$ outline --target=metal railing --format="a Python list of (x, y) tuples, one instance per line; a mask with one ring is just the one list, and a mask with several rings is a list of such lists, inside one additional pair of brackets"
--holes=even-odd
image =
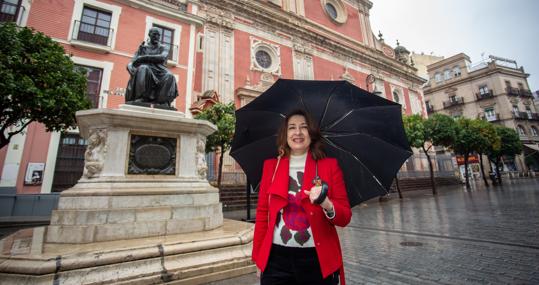
[(114, 29), (107, 27), (85, 23), (78, 20), (74, 20), (74, 26), (72, 35), (72, 39), (109, 47), (112, 45), (112, 40)]
[(491, 114), (487, 115), (483, 113), (482, 112), (479, 116), (479, 117), (481, 120), (485, 120), (489, 122), (493, 122), (501, 120), (500, 119), (500, 117), (498, 113)]
[(477, 93), (475, 94), (478, 101), (481, 100), (487, 99), (489, 98), (493, 98), (494, 96), (493, 90), (490, 90), (486, 93)]
[(520, 89), (519, 92), (520, 90), (520, 95), (523, 97), (532, 97), (533, 99), (533, 95), (531, 91), (526, 89)]
[(22, 20), (22, 16), (24, 15), (25, 9), (21, 4), (19, 0), (19, 4), (15, 4), (7, 2), (2, 2), (1, 6), (0, 15), (0, 22), (14, 22), (18, 25), (20, 25)]
[(456, 97), (453, 99), (451, 99), (447, 101), (443, 102), (443, 107), (446, 108), (458, 105), (464, 104), (464, 101), (462, 97)]
[(512, 96), (519, 96), (520, 93), (518, 88), (510, 87), (506, 87), (506, 91), (507, 95)]

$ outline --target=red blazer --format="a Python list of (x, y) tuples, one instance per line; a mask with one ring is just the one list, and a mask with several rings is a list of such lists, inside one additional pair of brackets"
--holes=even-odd
[[(308, 152), (304, 173), (303, 183), (301, 187), (301, 203), (308, 216), (323, 277), (325, 278), (340, 269), (341, 284), (344, 284), (344, 274), (341, 248), (335, 226), (345, 227), (351, 220), (351, 211), (341, 170), (336, 159), (332, 158), (326, 158), (318, 161), (318, 176), (329, 185), (328, 196), (334, 206), (335, 216), (332, 220), (326, 217), (322, 208), (318, 205), (311, 204), (308, 197), (303, 191), (313, 187), (312, 181), (315, 176), (315, 161)], [(289, 162), (289, 158), (282, 158), (277, 169), (273, 183), (271, 183), (278, 159), (269, 159), (264, 162), (263, 173), (260, 186), (253, 243), (252, 259), (263, 272), (266, 267), (270, 253), (277, 214), (283, 208), (288, 204)]]

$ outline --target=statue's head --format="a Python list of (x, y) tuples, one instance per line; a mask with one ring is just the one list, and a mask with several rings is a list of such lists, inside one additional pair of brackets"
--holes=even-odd
[(155, 43), (156, 43), (160, 40), (161, 34), (160, 30), (158, 28), (154, 27), (153, 27), (149, 30), (148, 35), (150, 39), (150, 42)]

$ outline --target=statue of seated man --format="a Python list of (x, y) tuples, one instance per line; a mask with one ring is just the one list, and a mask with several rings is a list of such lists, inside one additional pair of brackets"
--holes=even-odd
[(148, 33), (149, 39), (149, 43), (142, 42), (131, 61), (127, 66), (130, 77), (126, 91), (126, 103), (136, 105), (148, 106), (153, 105), (157, 107), (164, 106), (172, 109), (170, 105), (173, 100), (178, 96), (177, 86), (175, 78), (166, 67), (167, 58), (169, 51), (169, 47), (159, 42), (161, 35), (159, 29), (155, 28), (151, 28)]

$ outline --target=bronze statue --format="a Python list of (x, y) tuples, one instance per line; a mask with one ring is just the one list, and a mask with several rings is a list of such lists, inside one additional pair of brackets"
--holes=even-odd
[(131, 61), (127, 66), (130, 77), (126, 92), (126, 103), (134, 105), (161, 107), (161, 108), (174, 109), (170, 104), (178, 95), (177, 86), (175, 78), (168, 70), (166, 66), (167, 57), (169, 52), (169, 47), (159, 42), (161, 35), (159, 29), (155, 28), (151, 28), (148, 33), (149, 39), (149, 43), (142, 42)]

